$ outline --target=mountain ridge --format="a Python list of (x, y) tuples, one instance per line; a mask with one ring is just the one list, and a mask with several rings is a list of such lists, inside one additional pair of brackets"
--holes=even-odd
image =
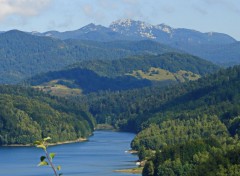
[[(159, 42), (158, 36), (153, 35), (154, 31), (155, 33), (164, 32), (160, 34), (157, 35), (168, 35), (169, 39), (173, 38), (173, 35), (175, 35), (184, 30), (188, 32), (194, 32), (205, 37), (209, 36), (212, 37), (223, 37), (223, 39), (225, 39), (224, 43), (232, 43), (238, 41), (229, 35), (223, 33), (215, 32), (200, 32), (196, 30), (183, 28), (174, 28), (163, 23), (155, 25), (150, 24), (143, 21), (137, 21), (129, 19), (121, 19), (119, 20), (114, 21), (107, 27), (100, 25), (96, 25), (93, 23), (91, 23), (87, 25), (75, 30), (62, 32), (58, 32), (59, 34), (62, 33), (63, 35), (70, 32), (74, 33), (78, 33), (77, 37), (81, 37), (80, 34), (96, 31), (100, 30), (103, 31), (111, 32), (115, 32), (126, 35), (126, 36), (132, 36), (128, 33), (126, 34), (126, 31), (131, 32), (130, 28), (137, 28), (139, 33), (142, 38), (140, 39), (155, 39)], [(50, 35), (48, 34), (52, 32), (50, 31), (46, 31), (48, 32), (38, 33), (40, 35)], [(59, 38), (65, 39), (69, 38), (69, 37), (64, 36), (66, 37), (61, 37)], [(72, 35), (70, 38), (75, 38), (76, 40), (76, 36)], [(126, 27), (125, 28), (124, 30), (118, 29), (122, 27)], [(134, 36), (136, 37), (135, 39), (139, 38), (139, 36)], [(54, 37), (58, 37), (53, 35), (52, 35)], [(135, 33), (136, 35), (136, 31), (134, 31)], [(122, 37), (124, 36), (120, 36), (118, 37)], [(52, 31), (55, 32), (57, 31)]]
[[(207, 32), (203, 33), (196, 30), (183, 28), (174, 28), (165, 24), (152, 25), (142, 21), (137, 21), (129, 19), (122, 20), (118, 20), (111, 23), (108, 28), (100, 25), (96, 25), (92, 23), (81, 28), (77, 30), (64, 32), (49, 32), (38, 34), (44, 36), (49, 36), (62, 39), (62, 40), (67, 39), (89, 40), (105, 42), (120, 40), (136, 41), (137, 40), (150, 40), (158, 42), (199, 57), (204, 58), (217, 64), (232, 65), (240, 63), (240, 53), (237, 51), (240, 51), (240, 46), (230, 46), (240, 42), (235, 39), (229, 35), (223, 33), (213, 32)], [(221, 48), (228, 48), (231, 52), (229, 53), (224, 49)]]
[(205, 59), (220, 65), (230, 66), (236, 64), (240, 64), (240, 45), (238, 45), (239, 41), (228, 35), (223, 33), (213, 32), (207, 32), (203, 33), (196, 30), (183, 28), (174, 28), (165, 24), (152, 25), (142, 21), (137, 21), (129, 19), (124, 19), (112, 22), (108, 27), (91, 23), (76, 30), (62, 32), (56, 31), (49, 31), (41, 33), (39, 32), (31, 32), (32, 35), (42, 36), (54, 38), (62, 40), (67, 40), (71, 39), (76, 40), (83, 40), (103, 42), (122, 41), (130, 41), (151, 40), (168, 46), (176, 49)]

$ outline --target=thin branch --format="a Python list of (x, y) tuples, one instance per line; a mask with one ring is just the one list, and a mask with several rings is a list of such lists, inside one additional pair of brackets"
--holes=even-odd
[(47, 150), (44, 150), (47, 158), (50, 164), (50, 165), (53, 170), (55, 174), (55, 176), (58, 176), (57, 172), (52, 162), (51, 158), (50, 158), (48, 153)]

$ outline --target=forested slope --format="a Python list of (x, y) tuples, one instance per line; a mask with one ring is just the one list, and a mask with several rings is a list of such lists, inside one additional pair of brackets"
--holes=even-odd
[[(230, 131), (230, 119), (237, 116), (239, 112), (239, 80), (239, 66), (234, 67), (226, 70), (222, 70), (215, 74), (205, 76), (196, 81), (188, 82), (180, 85), (172, 86), (165, 88), (154, 87), (121, 92), (109, 93), (109, 92), (91, 95), (84, 97), (90, 106), (90, 110), (100, 123), (104, 123), (107, 119), (114, 124), (119, 124), (117, 123), (128, 125), (121, 127), (131, 130), (137, 131), (151, 122), (160, 122), (166, 119), (171, 119), (183, 117), (187, 117), (192, 114), (202, 114), (203, 112), (207, 114), (216, 114), (227, 126)], [(147, 119), (151, 119), (149, 121), (145, 122)]]
[(26, 81), (26, 83), (37, 87), (49, 92), (56, 93), (58, 87), (60, 92), (63, 87), (66, 89), (80, 89), (84, 93), (103, 91), (109, 90), (110, 91), (115, 91), (126, 90), (145, 87), (155, 85), (165, 86), (171, 84), (192, 80), (196, 80), (203, 75), (216, 71), (218, 67), (211, 63), (202, 59), (187, 54), (171, 53), (167, 53), (159, 55), (148, 55), (136, 56), (115, 60), (99, 60), (85, 61), (75, 64), (64, 70), (38, 75)]
[(75, 102), (75, 103), (60, 98), (52, 97), (43, 93), (30, 88), (26, 88), (17, 86), (0, 86), (0, 145), (21, 144), (28, 144), (34, 142), (34, 141), (43, 137), (51, 136), (53, 142), (60, 142), (88, 137), (92, 132), (95, 125), (95, 121), (89, 112), (81, 105)]
[[(144, 129), (140, 132), (132, 142), (132, 147), (145, 153), (143, 158), (148, 160), (143, 171), (143, 175), (198, 175), (239, 175), (240, 162), (238, 158), (240, 149), (239, 134), (240, 120), (239, 122), (240, 108), (240, 88), (240, 66), (236, 66), (217, 73), (184, 85), (175, 87), (181, 94), (163, 103), (158, 109), (158, 113), (153, 113), (146, 124)], [(146, 149), (157, 150), (155, 154), (146, 151)]]

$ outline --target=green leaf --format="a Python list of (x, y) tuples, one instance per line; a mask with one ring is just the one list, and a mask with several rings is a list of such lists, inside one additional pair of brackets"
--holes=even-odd
[(41, 156), (40, 159), (41, 163), (42, 162), (47, 158), (45, 156)]
[(51, 139), (52, 138), (48, 137), (43, 139), (44, 141), (51, 140)]
[(37, 165), (40, 166), (44, 166), (49, 165), (48, 162), (44, 161), (41, 162)]
[(57, 166), (57, 170), (60, 171), (61, 170), (61, 166)]
[(59, 176), (62, 176), (63, 174), (64, 173), (60, 173)]
[(42, 143), (41, 145), (37, 145), (38, 148), (42, 148), (42, 149), (46, 150), (46, 148)]
[(34, 145), (41, 145), (43, 143), (40, 141), (36, 141), (35, 140)]
[(56, 154), (54, 153), (50, 153), (49, 155), (52, 160), (54, 158)]

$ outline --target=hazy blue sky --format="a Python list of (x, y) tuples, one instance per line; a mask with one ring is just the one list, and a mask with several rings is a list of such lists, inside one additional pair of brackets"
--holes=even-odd
[(100, 24), (106, 26), (107, 26), (114, 20), (125, 18), (130, 18), (136, 20), (141, 20), (153, 24), (159, 24), (164, 23), (175, 28), (188, 28), (198, 30), (202, 32), (209, 32), (213, 31), (226, 33), (240, 40), (240, 0), (0, 0), (0, 31), (4, 31), (12, 29), (17, 29), (27, 31), (41, 31), (54, 30), (65, 31), (78, 29), (90, 23)]

